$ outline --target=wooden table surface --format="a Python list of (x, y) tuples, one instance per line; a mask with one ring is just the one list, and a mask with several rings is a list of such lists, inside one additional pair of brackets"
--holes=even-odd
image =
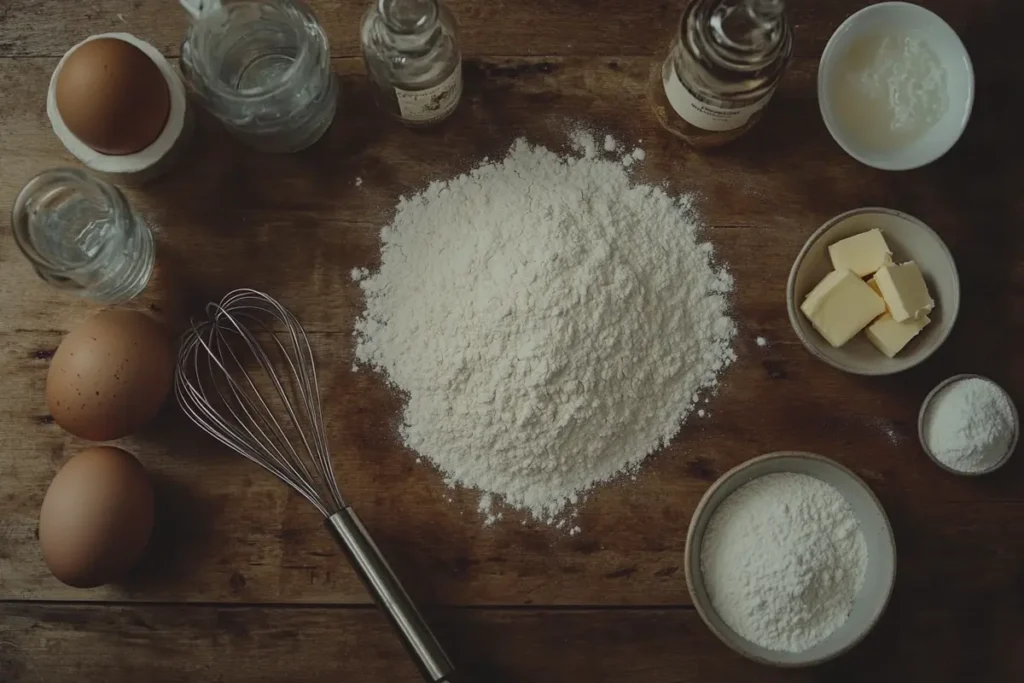
[[(240, 285), (267, 289), (291, 306), (312, 332), (322, 371), (329, 431), (342, 487), (470, 680), (494, 683), (777, 681), (1024, 681), (1024, 459), (1020, 455), (997, 475), (977, 479), (949, 476), (927, 461), (916, 440), (916, 412), (927, 390), (950, 373), (979, 372), (997, 379), (1024, 405), (1024, 197), (1024, 159), (1017, 92), (1024, 70), (1014, 51), (1024, 12), (1015, 0), (928, 0), (962, 36), (975, 63), (978, 91), (970, 127), (950, 155), (924, 169), (903, 173), (873, 171), (842, 154), (819, 117), (814, 88), (817, 59), (830, 34), (863, 0), (791, 0), (796, 56), (764, 119), (747, 138), (721, 150), (698, 155), (659, 129), (644, 96), (645, 77), (679, 18), (682, 2), (658, 0), (451, 0), (462, 27), (467, 92), (456, 114), (440, 128), (416, 133), (384, 120), (372, 107), (358, 54), (357, 27), (364, 2), (321, 0), (312, 3), (327, 31), (345, 99), (327, 138), (297, 156), (266, 156), (244, 149), (204, 117), (186, 162), (169, 176), (128, 196), (157, 229), (160, 246), (208, 298)], [(712, 240), (736, 277), (737, 360), (703, 420), (691, 419), (671, 446), (648, 460), (636, 480), (599, 487), (581, 509), (576, 537), (512, 516), (485, 528), (470, 492), (447, 492), (438, 475), (401, 446), (394, 427), (402, 402), (377, 375), (352, 372), (352, 327), (362, 302), (348, 272), (378, 260), (378, 235), (399, 196), (472, 167), (481, 157), (499, 155), (518, 136), (560, 147), (567, 126), (578, 119), (648, 150), (640, 178), (698, 195)], [(158, 530), (145, 562), (127, 584), (91, 590), (70, 589), (49, 576), (36, 540), (37, 509), (60, 464), (85, 445), (53, 425), (42, 396), (48, 361), (64, 333), (91, 309), (36, 279), (5, 228), (0, 245), (0, 680), (6, 682), (415, 682), (417, 675), (311, 507), (272, 478), (198, 434), (171, 408), (145, 433), (124, 441), (149, 469), (159, 490)], [(863, 476), (884, 503), (898, 540), (898, 576), (892, 602), (877, 629), (852, 653), (814, 670), (765, 669), (733, 654), (706, 629), (690, 602), (681, 568), (685, 531), (699, 497), (718, 475), (755, 455), (783, 448), (827, 454)], [(862, 378), (834, 371), (805, 353), (788, 324), (783, 290), (791, 261), (810, 232), (836, 213), (871, 204), (905, 210), (931, 224), (953, 249), (965, 296), (957, 327), (944, 348), (924, 366), (895, 378)], [(37, 171), (74, 162), (50, 130), (43, 103), (49, 75), (63, 51), (89, 34), (125, 29), (176, 56), (186, 20), (173, 2), (152, 0), (0, 0), (0, 206), (7, 212), (19, 188)]]

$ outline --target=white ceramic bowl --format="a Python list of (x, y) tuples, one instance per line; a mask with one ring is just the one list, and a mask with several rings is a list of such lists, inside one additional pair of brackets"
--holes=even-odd
[[(971, 61), (961, 40), (949, 25), (933, 12), (917, 5), (901, 2), (885, 2), (868, 6), (849, 17), (834, 33), (824, 49), (819, 65), (817, 86), (820, 110), (827, 128), (834, 139), (848, 154), (866, 165), (883, 170), (908, 170), (928, 164), (945, 154), (960, 137), (969, 119), (974, 99), (974, 76)], [(888, 150), (866, 147), (841, 127), (833, 109), (831, 85), (838, 76), (838, 64), (854, 42), (873, 34), (899, 32), (922, 37), (936, 54), (946, 72), (947, 78), (948, 106), (942, 118), (919, 138), (908, 145)]]
[[(916, 218), (895, 210), (883, 208), (861, 208), (844, 213), (828, 221), (810, 237), (793, 264), (787, 284), (787, 305), (790, 321), (801, 342), (813, 355), (840, 370), (859, 375), (889, 375), (904, 371), (925, 361), (944, 343), (953, 329), (960, 308), (960, 286), (958, 272), (952, 255), (937, 233)], [(936, 306), (930, 316), (931, 322), (892, 359), (885, 356), (861, 333), (841, 348), (833, 348), (817, 331), (799, 308), (808, 294), (832, 269), (828, 246), (838, 241), (873, 228), (880, 228), (896, 262), (915, 261), (921, 270)]]
[[(880, 618), (889, 600), (895, 579), (896, 547), (890, 524), (880, 503), (868, 486), (849, 469), (823, 456), (807, 453), (786, 451), (764, 455), (743, 463), (721, 476), (703, 496), (691, 520), (687, 537), (684, 562), (687, 584), (695, 607), (706, 624), (724, 644), (740, 654), (760, 663), (780, 667), (798, 667), (815, 665), (834, 658), (852, 648), (871, 630)], [(701, 547), (707, 526), (719, 504), (740, 487), (759, 477), (776, 473), (798, 473), (814, 477), (835, 487), (851, 507), (863, 533), (868, 551), (868, 564), (864, 583), (854, 600), (851, 612), (845, 623), (818, 644), (800, 653), (778, 652), (754, 644), (733, 631), (716, 613), (704, 584), (701, 566)]]
[[(1002, 386), (990, 379), (981, 375), (973, 374), (957, 374), (939, 383), (926, 397), (920, 409), (918, 419), (918, 436), (922, 448), (932, 461), (943, 470), (961, 476), (978, 476), (991, 473), (999, 469), (1009, 461), (1016, 448), (1021, 429), (1020, 416), (1011, 396)], [(946, 465), (932, 452), (925, 437), (925, 430), (931, 405), (936, 396), (944, 389), (955, 382), (966, 379), (979, 379), (989, 382), (998, 388), (1003, 393), (1010, 405), (1013, 418), (1013, 434), (1007, 452), (983, 470), (967, 472), (954, 469)]]

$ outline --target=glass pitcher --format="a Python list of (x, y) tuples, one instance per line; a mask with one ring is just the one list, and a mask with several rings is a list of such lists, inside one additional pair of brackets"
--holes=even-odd
[(331, 70), (328, 41), (314, 14), (294, 0), (178, 0), (194, 18), (181, 48), (181, 69), (186, 82), (199, 101), (239, 139), (254, 148), (270, 152), (295, 152), (312, 145), (323, 135), (332, 122), (337, 108), (338, 84)]

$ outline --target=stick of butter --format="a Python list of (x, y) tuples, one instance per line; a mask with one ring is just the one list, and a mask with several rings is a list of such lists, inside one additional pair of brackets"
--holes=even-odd
[(882, 296), (893, 319), (898, 323), (927, 314), (934, 308), (934, 302), (929, 293), (921, 271), (913, 261), (902, 264), (886, 266), (880, 269), (873, 278)]
[(882, 293), (874, 277), (872, 277), (866, 281), (873, 291), (881, 297), (882, 297)]
[(829, 273), (805, 298), (801, 310), (820, 334), (834, 347), (841, 347), (879, 316), (885, 312), (885, 302), (867, 283), (850, 270), (841, 270)]
[(849, 237), (827, 247), (834, 269), (838, 271), (845, 269), (852, 270), (858, 277), (865, 277), (874, 273), (883, 267), (892, 264), (892, 254), (880, 229), (874, 229)]
[(872, 344), (891, 359), (900, 351), (930, 322), (930, 318), (926, 315), (901, 322), (896, 322), (888, 312), (880, 317), (865, 330), (865, 334)]

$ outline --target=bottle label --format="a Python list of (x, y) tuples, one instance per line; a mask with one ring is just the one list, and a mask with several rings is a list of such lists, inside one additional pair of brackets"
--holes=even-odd
[(409, 122), (426, 123), (442, 119), (449, 115), (457, 105), (462, 93), (462, 70), (460, 64), (447, 79), (435, 86), (423, 90), (411, 91), (395, 87), (401, 118)]
[(668, 79), (664, 83), (666, 97), (678, 115), (691, 124), (703, 130), (719, 132), (737, 129), (746, 124), (752, 116), (766, 106), (772, 96), (771, 92), (755, 103), (738, 108), (727, 109), (705, 102), (691, 92), (679, 79), (673, 66)]

